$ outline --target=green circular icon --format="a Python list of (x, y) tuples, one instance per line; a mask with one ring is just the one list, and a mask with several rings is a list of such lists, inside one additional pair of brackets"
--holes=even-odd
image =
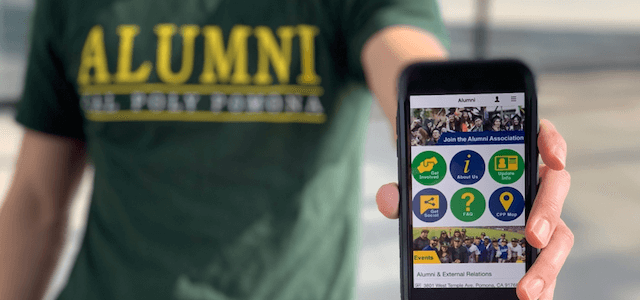
[(420, 183), (424, 185), (435, 185), (444, 179), (447, 169), (445, 161), (441, 155), (432, 151), (425, 151), (415, 157), (412, 164), (412, 173), (415, 179)]
[(492, 178), (499, 183), (504, 184), (508, 184), (516, 182), (522, 175), (524, 171), (524, 162), (521, 156), (516, 151), (508, 149), (505, 149), (498, 151), (493, 155), (488, 163), (489, 172)]
[(485, 210), (486, 205), (485, 200), (481, 192), (473, 188), (463, 188), (454, 193), (450, 201), (451, 209), (454, 216), (458, 219), (465, 222), (471, 222), (476, 220), (481, 217)]

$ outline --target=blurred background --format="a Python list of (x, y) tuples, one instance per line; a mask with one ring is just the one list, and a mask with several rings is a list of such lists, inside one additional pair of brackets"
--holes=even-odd
[[(640, 0), (576, 0), (572, 1), (540, 0), (445, 0), (440, 2), (443, 15), (451, 36), (451, 59), (512, 57), (521, 59), (531, 66), (537, 77), (540, 116), (552, 121), (567, 140), (569, 150), (567, 168), (572, 175), (572, 187), (563, 210), (563, 218), (573, 231), (576, 239), (574, 248), (558, 278), (555, 299), (640, 299), (640, 260), (635, 255), (635, 250), (640, 249), (640, 230), (634, 215), (640, 212), (640, 88)], [(374, 104), (370, 119), (365, 148), (362, 189), (361, 255), (358, 270), (358, 299), (400, 299), (397, 222), (381, 217), (375, 205), (375, 193), (380, 185), (397, 180), (396, 156), (392, 133), (380, 109)], [(14, 103), (20, 95), (24, 74), (29, 18), (33, 5), (32, 0), (0, 0), (0, 200), (7, 190), (20, 140), (21, 130), (12, 119)], [(52, 299), (65, 280), (82, 235), (91, 184), (91, 171), (88, 170), (74, 204), (65, 254), (46, 299)]]

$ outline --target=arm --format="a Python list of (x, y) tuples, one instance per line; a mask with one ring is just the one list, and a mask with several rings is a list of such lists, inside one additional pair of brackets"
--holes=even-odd
[(386, 28), (377, 33), (369, 39), (363, 48), (361, 58), (366, 80), (369, 88), (375, 95), (386, 116), (395, 130), (396, 124), (395, 120), (397, 109), (397, 84), (398, 78), (404, 68), (414, 62), (433, 60), (444, 60), (447, 56), (446, 50), (434, 36), (428, 32), (414, 27), (396, 27)]
[(56, 264), (64, 240), (63, 235), (66, 228), (67, 212), (73, 193), (81, 178), (84, 168), (85, 156), (84, 143), (70, 139), (28, 130), (25, 131), (12, 183), (0, 211), (0, 271), (0, 299), (42, 299)]

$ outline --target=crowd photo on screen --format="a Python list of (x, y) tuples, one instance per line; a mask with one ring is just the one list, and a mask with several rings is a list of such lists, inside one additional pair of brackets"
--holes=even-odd
[(442, 134), (449, 132), (472, 132), (495, 131), (523, 131), (524, 109), (520, 106), (491, 106), (489, 107), (471, 107), (431, 108), (413, 108), (411, 112), (410, 135), (412, 146), (419, 146), (438, 145)]
[(524, 263), (526, 258), (525, 250), (527, 245), (524, 236), (525, 226), (511, 226), (507, 227), (483, 227), (463, 228), (445, 227), (413, 228), (413, 251), (436, 251), (441, 263)]

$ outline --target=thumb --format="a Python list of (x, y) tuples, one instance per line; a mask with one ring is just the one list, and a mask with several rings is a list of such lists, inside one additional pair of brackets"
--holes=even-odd
[(386, 217), (392, 219), (398, 219), (399, 201), (399, 194), (398, 185), (395, 183), (389, 183), (380, 187), (376, 195), (376, 200), (379, 211)]

